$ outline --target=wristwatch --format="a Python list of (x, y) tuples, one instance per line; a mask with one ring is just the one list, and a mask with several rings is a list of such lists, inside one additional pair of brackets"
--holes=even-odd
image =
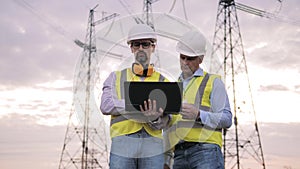
[(198, 111), (198, 117), (197, 115), (196, 121), (201, 123), (202, 122), (201, 119), (200, 115), (200, 111)]
[(149, 123), (154, 124), (155, 124), (159, 123), (160, 119), (160, 117), (158, 117), (158, 118), (154, 120), (149, 122)]

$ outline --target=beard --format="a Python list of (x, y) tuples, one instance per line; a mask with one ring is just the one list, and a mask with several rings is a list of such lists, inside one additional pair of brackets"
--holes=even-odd
[(193, 73), (191, 69), (188, 65), (181, 65), (181, 68), (183, 72), (188, 73)]
[(185, 78), (189, 77), (193, 75), (193, 72), (191, 68), (187, 65), (181, 65), (181, 69), (184, 76), (184, 78)]
[(143, 51), (138, 51), (135, 55), (135, 57), (136, 61), (137, 61), (142, 64), (148, 63), (147, 62), (148, 58), (147, 57), (147, 53)]

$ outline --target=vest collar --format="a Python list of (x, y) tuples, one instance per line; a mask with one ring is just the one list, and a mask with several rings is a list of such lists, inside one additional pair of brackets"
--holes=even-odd
[[(202, 68), (198, 68), (200, 69), (197, 69), (193, 75), (193, 77), (205, 76), (204, 75), (204, 73)], [(182, 81), (183, 81), (183, 75), (181, 72), (179, 79)]]

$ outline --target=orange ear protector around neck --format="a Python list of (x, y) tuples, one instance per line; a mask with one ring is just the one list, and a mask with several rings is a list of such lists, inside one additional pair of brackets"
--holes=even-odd
[(132, 69), (133, 73), (137, 75), (138, 76), (146, 77), (151, 76), (154, 71), (154, 65), (152, 64), (148, 65), (148, 66), (145, 70), (144, 68), (141, 64), (137, 63), (133, 63), (132, 65)]

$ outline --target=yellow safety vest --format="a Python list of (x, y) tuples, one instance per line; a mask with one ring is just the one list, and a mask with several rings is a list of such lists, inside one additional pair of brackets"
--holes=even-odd
[[(222, 129), (215, 129), (209, 128), (198, 122), (194, 120), (190, 120), (182, 119), (182, 117), (179, 113), (179, 115), (174, 115), (171, 122), (172, 126), (169, 129), (169, 134), (168, 134), (171, 147), (175, 146), (180, 140), (191, 142), (198, 142), (211, 143), (218, 144), (221, 148), (222, 144)], [(187, 86), (184, 91), (183, 98), (187, 103), (193, 104), (201, 110), (210, 111), (210, 96), (213, 86), (213, 82), (215, 78), (219, 78), (219, 76), (210, 74), (204, 71), (204, 76), (193, 77)]]
[[(134, 133), (142, 129), (143, 128), (152, 136), (162, 138), (162, 131), (160, 130), (154, 130), (147, 125), (149, 124), (143, 123), (139, 123), (135, 121), (130, 120), (121, 115), (117, 115), (117, 116), (112, 115), (111, 117), (111, 121), (110, 134), (112, 138), (118, 136)], [(124, 87), (123, 85), (125, 81), (141, 81), (139, 76), (137, 76), (133, 74), (130, 68), (128, 68), (121, 71), (116, 71), (116, 90), (118, 98), (119, 99), (124, 99)], [(145, 77), (144, 81), (147, 82), (163, 81), (167, 81), (167, 80), (164, 76), (157, 72), (153, 72), (152, 76), (146, 77)]]

